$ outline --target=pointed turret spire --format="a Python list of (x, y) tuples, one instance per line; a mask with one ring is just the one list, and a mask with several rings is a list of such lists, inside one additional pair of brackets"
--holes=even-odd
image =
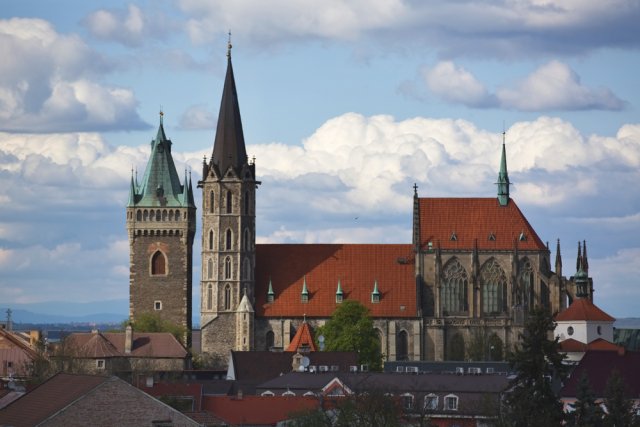
[(556, 256), (555, 264), (556, 274), (560, 277), (562, 277), (562, 261), (560, 243), (560, 239), (557, 239)]
[(127, 205), (127, 207), (131, 207), (135, 206), (136, 202), (136, 186), (134, 180), (134, 172), (132, 168), (131, 181), (130, 186), (129, 197)]
[(273, 290), (271, 277), (270, 276), (269, 281), (267, 296), (267, 302), (273, 302), (275, 297), (275, 294)]
[(224, 175), (227, 171), (229, 167), (233, 167), (238, 174), (243, 165), (248, 164), (236, 87), (231, 59), (231, 44), (229, 41), (227, 56), (227, 69), (218, 117), (217, 127), (213, 151), (211, 159), (211, 164), (216, 166), (220, 174)]
[(371, 296), (371, 301), (372, 303), (376, 303), (380, 302), (380, 293), (378, 287), (378, 283), (377, 278), (374, 282), (374, 287)]
[(343, 294), (344, 296), (341, 286), (341, 282), (339, 278), (338, 281), (336, 293), (336, 303), (341, 303), (343, 300)]
[(580, 271), (582, 268), (582, 262), (583, 260), (581, 246), (581, 242), (578, 242), (578, 250), (576, 262), (576, 271)]
[(588, 275), (584, 267), (585, 261), (581, 251), (580, 242), (578, 242), (578, 250), (576, 274), (575, 273), (574, 279), (576, 287), (576, 298), (584, 298), (588, 297), (589, 293), (588, 288), (589, 282)]
[(303, 281), (303, 288), (301, 294), (301, 301), (305, 303), (308, 302), (309, 293), (308, 290), (306, 280), (306, 276), (305, 274)]
[(587, 251), (586, 240), (583, 240), (583, 268), (586, 274), (588, 275), (588, 268), (589, 270), (588, 262)]
[(503, 130), (503, 137), (502, 152), (500, 166), (497, 185), (498, 185), (498, 193), (497, 193), (499, 204), (502, 206), (506, 206), (509, 201), (509, 190), (510, 182), (508, 177), (506, 155), (506, 149), (505, 142), (506, 134)]

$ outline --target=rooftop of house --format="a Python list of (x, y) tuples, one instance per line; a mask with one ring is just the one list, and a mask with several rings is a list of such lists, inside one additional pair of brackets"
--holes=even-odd
[(132, 337), (132, 346), (130, 354), (125, 353), (125, 332), (101, 332), (96, 331), (84, 333), (73, 333), (68, 336), (69, 343), (74, 349), (78, 348), (81, 356), (92, 358), (129, 357), (148, 358), (183, 358), (187, 357), (187, 351), (171, 333), (161, 332), (154, 333), (138, 332), (133, 332)]
[(615, 344), (600, 338), (597, 339), (587, 344), (578, 341), (572, 338), (570, 338), (560, 342), (560, 351), (565, 352), (586, 352), (587, 350), (598, 351), (624, 351), (624, 348)]
[(627, 351), (623, 352), (615, 351), (587, 351), (573, 371), (561, 391), (561, 397), (576, 397), (579, 382), (583, 372), (587, 372), (591, 389), (592, 389), (598, 399), (604, 397), (607, 383), (608, 380), (614, 370), (618, 371), (623, 379), (628, 389), (628, 395), (637, 398), (640, 394), (640, 352)]
[(230, 425), (275, 425), (279, 422), (292, 418), (292, 414), (319, 408), (319, 401), (314, 397), (304, 397), (274, 396), (265, 398), (260, 396), (205, 396), (202, 408), (220, 418)]
[(299, 327), (289, 345), (285, 351), (291, 352), (304, 351), (304, 352), (313, 351), (317, 351), (313, 338), (311, 330), (307, 322), (303, 322), (303, 324)]
[[(375, 244), (258, 244), (256, 250), (256, 269), (255, 312), (258, 317), (330, 317), (339, 303), (336, 299), (339, 281), (344, 301), (350, 299), (359, 301), (368, 308), (372, 317), (417, 317), (417, 309), (415, 301), (415, 267), (411, 245)], [(380, 295), (379, 302), (372, 302), (372, 294), (376, 285)], [(274, 296), (273, 302), (267, 302), (270, 285)], [(301, 297), (304, 289), (307, 293), (307, 303)]]
[(576, 298), (567, 309), (557, 314), (555, 317), (555, 322), (574, 321), (589, 321), (610, 322), (614, 322), (615, 318), (606, 313), (596, 306), (587, 298)]
[(439, 246), (443, 250), (472, 250), (477, 243), (478, 250), (513, 250), (516, 243), (519, 251), (547, 251), (547, 248), (513, 200), (509, 199), (508, 203), (504, 206), (500, 205), (497, 198), (419, 198), (420, 216), (420, 243), (422, 248), (427, 249), (430, 242), (434, 250)]

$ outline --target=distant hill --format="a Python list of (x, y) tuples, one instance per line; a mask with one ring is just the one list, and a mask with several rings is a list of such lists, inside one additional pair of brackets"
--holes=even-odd
[(640, 329), (640, 318), (620, 318), (615, 321), (614, 326), (615, 328), (622, 329)]

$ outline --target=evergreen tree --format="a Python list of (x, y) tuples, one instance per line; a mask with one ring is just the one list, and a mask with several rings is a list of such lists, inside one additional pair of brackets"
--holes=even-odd
[(358, 301), (352, 300), (346, 300), (338, 306), (332, 315), (331, 319), (323, 326), (319, 328), (315, 336), (323, 335), (325, 339), (325, 351), (354, 351), (358, 353), (359, 363), (369, 365), (370, 370), (382, 370), (382, 359), (378, 334), (373, 325), (373, 321), (369, 315), (368, 309)]
[(599, 427), (603, 425), (603, 418), (604, 414), (599, 404), (596, 404), (595, 395), (590, 385), (587, 372), (583, 371), (579, 381), (576, 393), (576, 402), (572, 405), (574, 410), (568, 417), (568, 426), (583, 427)]
[(605, 404), (607, 411), (604, 421), (605, 427), (629, 427), (638, 425), (638, 420), (633, 411), (633, 402), (628, 397), (626, 386), (622, 377), (617, 369), (614, 369), (611, 374), (607, 382), (605, 393)]
[(505, 424), (519, 427), (538, 426), (559, 426), (563, 420), (563, 407), (553, 390), (553, 382), (563, 380), (566, 376), (566, 368), (562, 363), (564, 356), (559, 353), (558, 339), (549, 339), (550, 334), (554, 329), (554, 323), (550, 313), (542, 308), (535, 308), (530, 314), (525, 325), (524, 333), (520, 335), (521, 344), (508, 357), (511, 367), (517, 372), (517, 376), (510, 382), (510, 389), (506, 396), (503, 416)]

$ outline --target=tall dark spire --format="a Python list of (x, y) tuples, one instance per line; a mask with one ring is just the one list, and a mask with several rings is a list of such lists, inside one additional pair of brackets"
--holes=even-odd
[(561, 277), (562, 275), (562, 261), (560, 245), (560, 239), (557, 239), (556, 255), (555, 264), (556, 274)]
[(213, 151), (211, 159), (211, 165), (215, 165), (221, 175), (225, 174), (229, 167), (233, 167), (238, 174), (243, 165), (247, 164), (247, 158), (240, 112), (234, 76), (231, 59), (231, 44), (229, 41), (227, 56), (227, 69), (219, 112), (217, 127)]
[(503, 130), (503, 137), (502, 152), (499, 172), (497, 186), (498, 184), (498, 193), (497, 193), (499, 204), (502, 206), (507, 206), (509, 199), (509, 188), (510, 184), (508, 176), (507, 167), (506, 157), (505, 138), (506, 134)]
[[(576, 298), (584, 298), (588, 297), (589, 293), (588, 288), (589, 282), (588, 275), (585, 268), (586, 257), (582, 254), (580, 243), (578, 241), (578, 249), (576, 275), (575, 273), (574, 279), (576, 287)], [(586, 247), (585, 249), (585, 254), (586, 256)]]

